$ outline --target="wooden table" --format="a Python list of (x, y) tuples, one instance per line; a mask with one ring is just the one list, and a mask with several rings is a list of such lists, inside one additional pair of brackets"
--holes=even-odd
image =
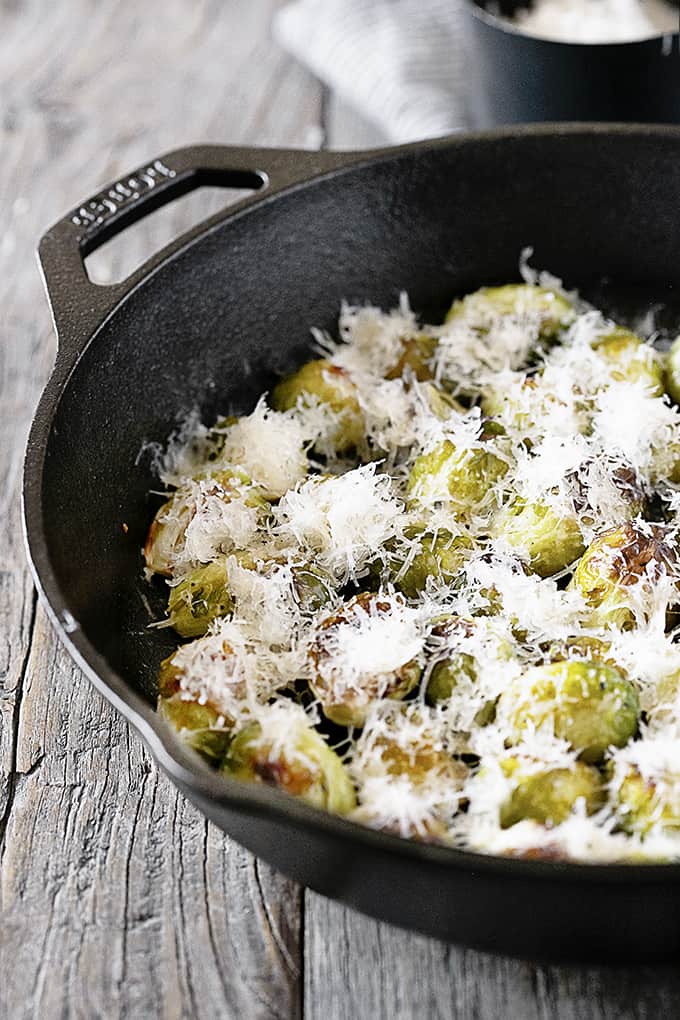
[[(680, 979), (674, 970), (541, 967), (451, 947), (380, 924), (306, 891), (260, 863), (205, 821), (161, 776), (138, 738), (90, 686), (62, 651), (36, 598), (24, 558), (19, 511), (22, 453), (33, 408), (54, 356), (54, 340), (33, 254), (41, 230), (99, 186), (168, 148), (196, 141), (347, 147), (380, 143), (379, 133), (350, 116), (270, 40), (269, 27), (277, 0), (65, 0), (6, 0), (0, 7), (0, 223), (0, 276), (2, 428), (0, 451), (0, 522), (4, 540), (0, 584), (1, 640), (0, 722), (0, 1018), (106, 1017), (304, 1018), (324, 1020), (396, 1018), (660, 1018), (678, 1015)], [(199, 193), (134, 229), (89, 260), (97, 280), (114, 279), (215, 205), (215, 195)]]

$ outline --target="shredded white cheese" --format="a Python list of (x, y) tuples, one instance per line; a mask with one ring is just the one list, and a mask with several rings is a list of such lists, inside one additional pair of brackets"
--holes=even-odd
[[(180, 700), (211, 706), (234, 732), (255, 721), (270, 760), (299, 753), (301, 732), (329, 720), (345, 728), (336, 763), (357, 795), (352, 819), (405, 836), (506, 855), (559, 857), (585, 861), (680, 859), (680, 720), (680, 410), (660, 391), (664, 356), (564, 290), (559, 280), (529, 268), (525, 252), (520, 269), (528, 289), (518, 291), (515, 305), (495, 305), (485, 290), (454, 306), (450, 320), (439, 326), (420, 323), (404, 295), (394, 311), (343, 305), (337, 340), (316, 332), (317, 346), (331, 365), (344, 370), (336, 407), (327, 394), (306, 393), (291, 410), (273, 411), (263, 396), (251, 413), (208, 428), (193, 414), (158, 457), (160, 478), (172, 493), (157, 515), (146, 545), (147, 565), (183, 589), (185, 615), (207, 613), (214, 593), (201, 570), (218, 562), (227, 597), (204, 635), (182, 645), (171, 659)], [(606, 662), (641, 707), (637, 731), (595, 763), (605, 794), (594, 805), (577, 796), (560, 822), (542, 822), (530, 814), (503, 828), (503, 810), (522, 783), (551, 771), (575, 772), (582, 749), (557, 736), (554, 722), (532, 704), (532, 668), (584, 658)], [(354, 450), (336, 442), (346, 398), (365, 428)], [(519, 691), (528, 716), (518, 729), (502, 697), (508, 689)], [(587, 584), (571, 579), (576, 559), (597, 572)], [(563, 531), (571, 536), (570, 556), (559, 560)], [(323, 787), (323, 765), (310, 759), (310, 769)], [(509, 526), (519, 520), (536, 531), (517, 535)], [(618, 712), (624, 697), (616, 696), (606, 710)], [(552, 336), (545, 317), (558, 309)]]
[(537, 0), (528, 8), (520, 8), (512, 18), (516, 26), (529, 35), (562, 42), (591, 44), (602, 43), (627, 43), (670, 34), (678, 31), (678, 9), (664, 0)]

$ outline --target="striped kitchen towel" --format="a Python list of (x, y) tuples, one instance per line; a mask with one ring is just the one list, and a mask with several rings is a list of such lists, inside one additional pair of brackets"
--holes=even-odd
[(464, 0), (296, 0), (282, 8), (275, 17), (273, 27), (275, 38), (330, 88), (380, 128), (390, 141), (397, 143), (444, 135), (468, 126), (465, 108), (464, 50), (461, 7)]

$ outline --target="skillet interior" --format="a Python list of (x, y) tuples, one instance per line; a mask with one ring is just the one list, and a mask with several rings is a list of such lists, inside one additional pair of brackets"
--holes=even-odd
[[(152, 700), (157, 663), (175, 644), (170, 633), (148, 630), (149, 608), (159, 618), (164, 602), (162, 591), (141, 581), (140, 549), (153, 509), (148, 493), (154, 486), (150, 455), (138, 455), (146, 442), (164, 442), (176, 423), (196, 406), (208, 422), (219, 412), (247, 412), (263, 389), (309, 354), (309, 325), (333, 329), (341, 298), (392, 306), (403, 288), (425, 316), (439, 316), (454, 295), (481, 285), (516, 279), (520, 249), (533, 245), (535, 267), (548, 268), (606, 309), (628, 320), (661, 303), (657, 321), (669, 334), (680, 329), (680, 237), (672, 212), (680, 208), (680, 132), (614, 132), (573, 131), (484, 137), (386, 155), (263, 202), (213, 227), (168, 261), (133, 292), (93, 339), (71, 374), (56, 411), (46, 448), (42, 484), (43, 523), (51, 569), (85, 638), (128, 685)], [(618, 867), (625, 892), (584, 868), (504, 862), (477, 873), (475, 857), (437, 850), (402, 854), (392, 839), (367, 837), (346, 825), (351, 852), (322, 824), (289, 825), (282, 848), (278, 821), (262, 813), (246, 821), (184, 783), (184, 789), (220, 825), (295, 877), (374, 914), (442, 936), (517, 953), (581, 957), (666, 956), (680, 948), (680, 884), (676, 869), (644, 869), (649, 876), (638, 886)], [(654, 919), (654, 934), (641, 945), (637, 925)], [(592, 889), (587, 906), (578, 905), (582, 880)], [(503, 926), (494, 921), (498, 909), (506, 916)], [(588, 931), (584, 934), (580, 910), (585, 909)]]

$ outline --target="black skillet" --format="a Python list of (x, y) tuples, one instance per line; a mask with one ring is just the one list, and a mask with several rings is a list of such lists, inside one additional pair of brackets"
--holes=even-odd
[[(193, 756), (153, 712), (154, 675), (174, 641), (167, 632), (148, 629), (149, 611), (162, 615), (162, 593), (142, 581), (140, 550), (152, 511), (148, 493), (155, 483), (144, 443), (164, 442), (178, 419), (196, 405), (209, 422), (219, 412), (245, 412), (280, 373), (302, 362), (309, 349), (308, 325), (333, 328), (341, 297), (391, 306), (406, 288), (416, 309), (436, 316), (455, 295), (483, 284), (516, 279), (520, 250), (532, 244), (535, 266), (546, 267), (625, 318), (660, 303), (659, 323), (669, 330), (680, 326), (680, 128), (564, 126), (518, 128), (370, 153), (339, 154), (204, 147), (178, 150), (122, 179), (58, 222), (41, 240), (40, 257), (60, 344), (56, 365), (36, 413), (25, 458), (24, 522), (35, 580), (62, 641), (95, 685), (139, 731), (163, 769), (192, 802), (243, 845), (309, 887), (380, 918), (445, 939), (520, 956), (604, 960), (669, 958), (680, 950), (680, 865), (595, 866), (494, 858), (399, 840), (317, 811), (272, 789), (220, 778)], [(152, 209), (204, 183), (259, 189), (259, 193), (180, 238), (120, 285), (101, 287), (88, 282), (83, 256)]]

